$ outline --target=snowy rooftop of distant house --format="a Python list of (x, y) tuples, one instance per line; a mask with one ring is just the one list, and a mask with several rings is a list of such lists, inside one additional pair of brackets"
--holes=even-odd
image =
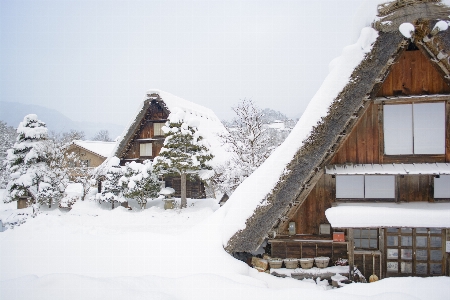
[(162, 100), (162, 105), (170, 112), (178, 112), (181, 110), (184, 114), (184, 122), (190, 122), (197, 121), (194, 123), (198, 124), (198, 129), (204, 138), (211, 146), (211, 152), (214, 156), (214, 157), (210, 164), (214, 167), (222, 164), (229, 159), (231, 155), (223, 145), (218, 135), (219, 133), (223, 133), (227, 132), (220, 120), (211, 109), (202, 106), (184, 99), (171, 94), (167, 92), (156, 89), (151, 89), (146, 92), (146, 96), (140, 105), (132, 120), (119, 138), (115, 147), (111, 155), (119, 156), (121, 155), (120, 151), (131, 138), (131, 133), (135, 131), (138, 123), (143, 116), (144, 116), (149, 104), (149, 100), (158, 99)]
[(85, 149), (89, 151), (97, 154), (105, 158), (110, 156), (114, 148), (115, 148), (116, 142), (91, 141), (76, 140), (72, 142), (74, 144)]
[(450, 203), (438, 203), (417, 202), (413, 203), (342, 203), (326, 210), (325, 214), (332, 227), (337, 228), (379, 227), (442, 227), (446, 228), (450, 227)]
[(384, 174), (412, 175), (425, 174), (435, 175), (444, 174), (450, 174), (450, 164), (446, 163), (413, 163), (409, 164), (360, 164), (338, 165), (334, 165), (326, 167), (326, 173), (336, 175), (348, 175), (369, 174), (367, 175)]

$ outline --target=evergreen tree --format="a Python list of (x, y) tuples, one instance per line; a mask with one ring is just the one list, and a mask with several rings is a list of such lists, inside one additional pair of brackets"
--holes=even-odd
[(188, 123), (183, 121), (184, 113), (180, 111), (170, 113), (169, 120), (163, 128), (163, 130), (166, 134), (164, 145), (159, 154), (154, 160), (154, 168), (157, 173), (168, 174), (177, 174), (181, 176), (181, 207), (187, 207), (186, 190), (186, 179), (188, 174), (191, 175), (197, 174), (202, 170), (212, 170), (208, 163), (213, 157), (208, 148), (208, 145), (198, 130), (194, 119)]
[(100, 195), (100, 199), (99, 200), (104, 202), (108, 202), (112, 204), (112, 209), (114, 209), (114, 202), (123, 202), (125, 201), (122, 196), (123, 188), (121, 179), (123, 175), (123, 171), (120, 165), (120, 159), (116, 157), (111, 157), (107, 163), (108, 165), (107, 171), (102, 186), (102, 191)]
[(156, 175), (152, 171), (152, 165), (150, 161), (146, 160), (143, 164), (137, 163), (135, 162), (127, 163), (124, 175), (121, 180), (124, 191), (124, 195), (126, 198), (135, 199), (138, 203), (142, 209), (144, 209), (148, 200), (154, 198), (158, 197), (161, 186)]
[(18, 135), (13, 148), (8, 150), (6, 159), (7, 165), (11, 174), (11, 179), (7, 186), (7, 195), (6, 202), (16, 201), (23, 196), (28, 196), (29, 189), (34, 186), (38, 193), (40, 184), (44, 179), (44, 173), (46, 157), (43, 155), (44, 142), (47, 138), (47, 129), (45, 123), (39, 121), (35, 114), (26, 115), (23, 121), (19, 125), (17, 131)]

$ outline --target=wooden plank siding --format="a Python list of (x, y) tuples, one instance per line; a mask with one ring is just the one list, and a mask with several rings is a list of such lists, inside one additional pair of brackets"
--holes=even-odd
[(323, 174), (312, 190), (303, 204), (298, 210), (295, 216), (292, 220), (296, 222), (297, 226), (297, 234), (312, 234), (319, 235), (319, 225), (325, 223), (329, 223), (326, 218), (325, 214), (325, 210), (331, 207), (333, 202), (335, 201), (335, 179), (331, 175)]
[(436, 69), (429, 60), (423, 55), (421, 51), (418, 50), (414, 51), (404, 51), (397, 61), (392, 67), (388, 75), (379, 91), (377, 96), (411, 95), (436, 94), (445, 94), (450, 93), (450, 88)]
[(334, 243), (330, 240), (329, 242), (305, 241), (291, 241), (271, 240), (271, 256), (278, 258), (312, 258), (321, 256), (330, 257), (330, 266), (334, 265), (334, 262), (339, 258), (347, 258), (347, 243)]

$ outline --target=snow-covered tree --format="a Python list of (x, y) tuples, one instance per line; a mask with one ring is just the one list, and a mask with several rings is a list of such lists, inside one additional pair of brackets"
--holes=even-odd
[(159, 154), (154, 160), (154, 168), (156, 173), (169, 174), (176, 174), (181, 176), (181, 208), (186, 207), (187, 203), (186, 194), (186, 181), (187, 175), (193, 175), (197, 174), (203, 170), (211, 170), (212, 168), (208, 163), (213, 157), (209, 150), (209, 146), (198, 130), (198, 120), (192, 119), (188, 122), (184, 122), (185, 113), (180, 110), (176, 110), (169, 115), (169, 120), (162, 129), (166, 135), (164, 145)]
[(158, 197), (161, 186), (156, 175), (153, 172), (152, 163), (146, 159), (142, 164), (134, 162), (128, 163), (126, 165), (124, 174), (121, 179), (122, 185), (124, 189), (124, 194), (123, 194), (126, 198), (135, 199), (138, 203), (142, 209), (144, 209), (148, 200), (154, 198)]
[(221, 135), (223, 143), (229, 145), (235, 157), (227, 163), (221, 170), (216, 171), (217, 175), (215, 181), (221, 190), (225, 192), (230, 193), (246, 178), (264, 162), (270, 153), (269, 145), (271, 145), (271, 139), (267, 132), (264, 128), (262, 120), (263, 116), (262, 112), (251, 99), (243, 99), (237, 106), (232, 108), (236, 115), (232, 122), (226, 125), (228, 133)]
[(84, 131), (74, 130), (76, 129), (72, 129), (66, 132), (58, 133), (57, 132), (51, 131), (49, 135), (50, 139), (51, 139), (60, 144), (67, 146), (73, 142), (75, 140), (81, 140), (85, 139), (85, 135)]
[(17, 134), (15, 129), (11, 126), (9, 126), (4, 122), (0, 120), (0, 188), (5, 188), (9, 178), (9, 170), (6, 165), (6, 153), (8, 149), (12, 148), (15, 142)]
[(99, 196), (99, 200), (103, 202), (108, 202), (112, 204), (112, 208), (114, 209), (114, 202), (124, 202), (125, 200), (123, 197), (123, 190), (122, 183), (121, 179), (123, 175), (123, 171), (120, 165), (120, 159), (116, 157), (111, 157), (107, 162), (107, 168), (106, 172), (105, 179), (102, 184), (102, 191)]
[(11, 174), (11, 179), (7, 186), (7, 193), (6, 202), (17, 201), (21, 196), (27, 196), (30, 189), (33, 185), (38, 193), (40, 184), (44, 181), (45, 177), (46, 158), (43, 151), (44, 143), (47, 138), (47, 129), (45, 123), (39, 121), (35, 114), (26, 115), (23, 121), (19, 125), (17, 131), (18, 135), (13, 148), (8, 150), (6, 162)]
[(100, 130), (93, 138), (94, 141), (98, 141), (111, 142), (112, 140), (109, 135), (109, 131), (107, 130)]

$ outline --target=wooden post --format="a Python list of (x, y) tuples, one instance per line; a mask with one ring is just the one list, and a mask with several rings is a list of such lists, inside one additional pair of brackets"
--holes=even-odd
[(187, 207), (186, 190), (186, 173), (182, 173), (181, 176), (181, 208), (183, 208)]
[(350, 228), (348, 230), (348, 248), (347, 250), (349, 266), (349, 279), (351, 280), (353, 279), (354, 271), (354, 243), (353, 230), (354, 229)]
[(380, 277), (378, 278), (382, 279), (385, 278), (386, 274), (385, 270), (382, 267), (384, 262), (386, 258), (385, 241), (385, 230), (384, 228), (380, 228), (378, 229), (379, 235), (379, 241), (380, 259)]

